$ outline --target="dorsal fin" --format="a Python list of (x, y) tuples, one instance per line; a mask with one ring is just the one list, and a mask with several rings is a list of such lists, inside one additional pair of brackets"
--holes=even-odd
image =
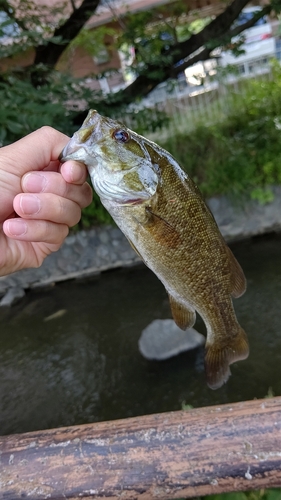
[(173, 317), (174, 320), (178, 327), (182, 329), (183, 330), (190, 328), (194, 325), (196, 318), (196, 314), (194, 310), (190, 307), (187, 307), (186, 305), (179, 302), (171, 295), (168, 292), (170, 302), (171, 310)]
[(246, 285), (247, 285), (245, 276), (243, 271), (240, 265), (234, 256), (231, 250), (227, 247), (229, 258), (229, 265), (231, 277), (231, 291), (230, 289), (231, 295), (235, 298), (237, 298), (241, 296), (246, 290)]

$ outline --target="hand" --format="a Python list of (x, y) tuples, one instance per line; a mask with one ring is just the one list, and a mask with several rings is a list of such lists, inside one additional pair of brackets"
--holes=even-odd
[(68, 233), (70, 227), (76, 224), (81, 216), (81, 209), (89, 205), (92, 200), (92, 190), (86, 182), (87, 174), (85, 166), (77, 162), (69, 161), (61, 165), (57, 158), (70, 138), (50, 127), (43, 127), (13, 144), (0, 149), (0, 275), (5, 275), (23, 268), (40, 266), (47, 255), (58, 250)]

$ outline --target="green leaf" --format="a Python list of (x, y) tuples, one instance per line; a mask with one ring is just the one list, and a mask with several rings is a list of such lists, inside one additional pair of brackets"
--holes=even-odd
[(267, 490), (265, 497), (265, 500), (280, 500), (281, 496), (281, 488), (273, 490), (274, 489)]
[[(216, 495), (211, 495), (209, 498), (209, 500), (247, 500), (247, 497), (245, 493), (241, 492), (235, 492), (231, 493), (224, 493)], [(207, 500), (208, 496), (206, 499)]]

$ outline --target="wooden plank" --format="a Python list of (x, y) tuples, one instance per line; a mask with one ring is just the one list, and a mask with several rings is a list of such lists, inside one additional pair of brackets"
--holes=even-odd
[(185, 498), (220, 492), (256, 489), (264, 487), (281, 487), (281, 397), (257, 400), (221, 406), (166, 413), (93, 424), (0, 437), (0, 499), (17, 500), (27, 498), (32, 500), (51, 499), (85, 499), (91, 497), (97, 499), (160, 499)]

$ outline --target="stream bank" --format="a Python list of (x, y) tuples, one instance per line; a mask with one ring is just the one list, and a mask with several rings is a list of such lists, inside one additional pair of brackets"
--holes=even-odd
[[(36, 269), (25, 269), (8, 276), (0, 277), (0, 296), (4, 296), (9, 291), (17, 291), (32, 288), (51, 286), (55, 283), (63, 280), (85, 278), (109, 269), (134, 265), (141, 261), (117, 226), (102, 226), (70, 234), (66, 239), (59, 251), (47, 257), (41, 267)], [(237, 204), (225, 197), (215, 197), (208, 200), (208, 204), (226, 241), (231, 242), (246, 239), (257, 235), (281, 230), (281, 186), (273, 186), (274, 198), (272, 202), (262, 205), (256, 201), (249, 201), (241, 205)]]

